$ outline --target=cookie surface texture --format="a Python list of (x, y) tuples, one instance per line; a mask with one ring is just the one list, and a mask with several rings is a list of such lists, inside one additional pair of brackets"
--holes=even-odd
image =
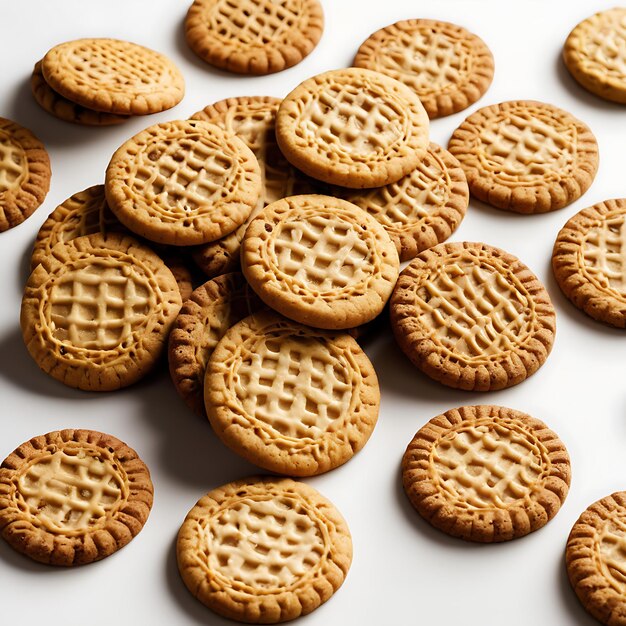
[(318, 0), (245, 0), (235, 3), (228, 0), (194, 0), (185, 19), (185, 35), (190, 48), (204, 61), (219, 68), (242, 74), (263, 75), (281, 71), (297, 64), (314, 49), (322, 35), (324, 23), (322, 7)]
[(214, 430), (223, 442), (239, 455), (267, 470), (294, 476), (310, 476), (328, 471), (346, 462), (365, 445), (375, 426), (378, 416), (380, 393), (376, 374), (366, 355), (349, 334), (317, 330), (295, 323), (272, 312), (261, 312), (246, 318), (230, 329), (215, 348), (209, 361), (205, 383), (205, 397), (207, 413)]
[(621, 328), (626, 328), (626, 199), (616, 199), (599, 203), (583, 210), (570, 219), (557, 236), (552, 257), (553, 270), (558, 283), (565, 294), (575, 305), (596, 320)]
[(556, 515), (568, 493), (571, 473), (567, 450), (556, 434), (542, 422), (518, 411), (504, 407), (483, 405), (463, 407), (451, 410), (432, 419), (416, 434), (405, 452), (402, 463), (402, 478), (405, 491), (416, 510), (435, 527), (455, 537), (485, 543), (505, 541), (521, 537), (540, 528)]
[(341, 197), (355, 204), (369, 213), (382, 225), (394, 241), (401, 261), (409, 261), (422, 251), (446, 240), (458, 226), (464, 217), (469, 203), (469, 192), (465, 175), (458, 162), (448, 151), (431, 142), (427, 153), (416, 168), (397, 182), (383, 187), (367, 190), (341, 191)]
[(610, 626), (623, 626), (626, 622), (626, 560), (624, 556), (624, 546), (626, 523), (626, 492), (616, 492), (592, 504), (584, 511), (571, 530), (566, 546), (566, 566), (570, 582), (577, 596), (587, 611), (603, 624)]
[(399, 261), (395, 246), (382, 226), (364, 211), (352, 204), (336, 198), (318, 195), (301, 195), (283, 199), (269, 205), (251, 222), (244, 236), (241, 253), (242, 271), (252, 287), (265, 303), (290, 319), (318, 328), (343, 329), (355, 327), (374, 319), (382, 310), (393, 289), (399, 270)]
[(418, 95), (431, 119), (448, 115), (463, 110), (478, 100), (487, 90), (493, 79), (494, 63), (492, 54), (482, 39), (464, 28), (451, 23), (422, 19), (400, 21), (373, 33), (360, 47), (354, 60), (354, 66), (381, 72), (403, 82)]
[(146, 374), (155, 364), (165, 345), (169, 330), (181, 306), (181, 297), (175, 278), (157, 255), (134, 239), (118, 234), (101, 235), (93, 234), (59, 244), (44, 258), (29, 277), (22, 302), (20, 322), (26, 347), (41, 369), (70, 387), (98, 391), (112, 390), (132, 384)]
[(75, 103), (92, 110), (123, 115), (144, 115), (162, 111), (177, 105), (184, 96), (184, 80), (179, 70), (165, 55), (134, 43), (112, 39), (80, 39), (59, 44), (47, 52), (42, 61), (42, 70), (45, 81), (55, 92)]
[(204, 377), (209, 358), (219, 341), (228, 329), (263, 306), (261, 302), (240, 273), (229, 273), (208, 281), (196, 289), (184, 303), (170, 333), (168, 354), (171, 377), (178, 392), (189, 407), (199, 415), (206, 417), (204, 402)]
[(466, 174), (472, 196), (498, 208), (521, 213), (540, 213), (562, 208), (579, 198), (590, 187), (598, 168), (598, 145), (590, 129), (582, 122), (563, 110), (548, 104), (532, 101), (510, 101), (480, 109), (468, 117), (454, 132), (447, 148), (459, 161)]
[(552, 348), (555, 332), (555, 312), (547, 292), (535, 275), (513, 255), (487, 244), (464, 242), (438, 245), (418, 255), (401, 274), (391, 299), (390, 310), (392, 327), (398, 344), (413, 363), (430, 377), (448, 386), (469, 390), (484, 391), (506, 388), (521, 382), (536, 371), (545, 361)]
[(312, 177), (328, 183), (354, 188), (378, 187), (395, 182), (416, 168), (428, 147), (429, 121), (425, 109), (416, 94), (404, 84), (380, 73), (360, 68), (349, 68), (325, 72), (303, 82), (284, 98), (277, 115), (276, 134), (279, 147), (287, 159), (296, 167)]
[(49, 190), (51, 174), (50, 160), (43, 144), (31, 131), (5, 118), (0, 118), (0, 232), (3, 232), (21, 223), (31, 215), (42, 203)]
[(348, 526), (335, 506), (312, 487), (289, 479), (250, 478), (229, 483), (208, 493), (190, 511), (180, 529), (177, 542), (178, 567), (183, 580), (193, 595), (215, 612), (227, 618), (249, 623), (274, 623), (283, 622), (309, 613), (328, 600), (344, 581), (352, 561), (352, 542)]
[(153, 502), (153, 488), (148, 469), (134, 450), (113, 436), (90, 430), (75, 430), (67, 429), (36, 437), (20, 446), (6, 458), (0, 467), (0, 533), (13, 548), (35, 560), (52, 565), (69, 566), (85, 564), (107, 557), (130, 542), (141, 530), (146, 522)]
[(174, 245), (194, 245), (216, 240), (233, 231), (244, 222), (258, 201), (262, 183), (258, 164), (252, 152), (240, 139), (225, 132), (216, 126), (196, 120), (163, 122), (150, 127), (131, 138), (116, 151), (107, 167), (105, 183), (106, 198), (112, 210), (120, 221), (137, 234), (159, 243)]
[(620, 103), (626, 103), (626, 7), (618, 7), (597, 13), (578, 24), (567, 37), (563, 50), (563, 57), (566, 66), (574, 78), (586, 89), (596, 95), (608, 100)]

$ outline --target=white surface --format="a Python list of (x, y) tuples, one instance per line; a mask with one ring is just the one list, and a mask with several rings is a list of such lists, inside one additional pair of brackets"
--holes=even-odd
[[(307, 481), (336, 503), (349, 523), (354, 539), (354, 562), (343, 588), (325, 605), (301, 621), (309, 625), (356, 623), (363, 625), (408, 623), (454, 625), (596, 624), (582, 609), (569, 587), (564, 568), (564, 544), (573, 522), (592, 501), (626, 487), (626, 387), (624, 380), (626, 333), (597, 324), (573, 307), (559, 291), (548, 267), (554, 238), (566, 220), (583, 207), (608, 198), (626, 196), (625, 161), (626, 108), (599, 100), (578, 87), (560, 63), (560, 48), (570, 29), (580, 20), (614, 2), (526, 0), (515, 4), (499, 0), (418, 2), (414, 0), (323, 0), (327, 26), (318, 48), (298, 66), (274, 76), (251, 78), (225, 74), (202, 63), (185, 47), (182, 26), (187, 0), (114, 0), (104, 2), (29, 0), (1, 1), (3, 31), (0, 58), (0, 113), (32, 129), (46, 144), (52, 160), (52, 187), (43, 207), (24, 224), (0, 235), (0, 460), (30, 437), (63, 427), (83, 427), (109, 432), (134, 446), (152, 470), (156, 500), (146, 527), (130, 545), (104, 561), (70, 570), (41, 566), (18, 554), (0, 540), (0, 590), (2, 624), (33, 615), (49, 624), (226, 624), (188, 594), (177, 573), (174, 548), (176, 532), (188, 509), (210, 488), (257, 471), (225, 448), (213, 435), (208, 425), (187, 410), (164, 372), (126, 390), (109, 394), (87, 394), (67, 388), (41, 373), (23, 346), (18, 321), (20, 301), (34, 235), (50, 211), (73, 193), (102, 181), (110, 155), (123, 141), (151, 123), (187, 117), (211, 102), (234, 95), (284, 95), (305, 78), (325, 70), (349, 65), (360, 43), (373, 31), (403, 18), (426, 17), (455, 21), (480, 35), (492, 49), (496, 63), (495, 81), (481, 101), (469, 110), (431, 123), (431, 138), (445, 146), (453, 129), (475, 108), (509, 99), (540, 99), (562, 107), (587, 122), (600, 142), (601, 166), (593, 186), (579, 202), (549, 215), (521, 216), (501, 212), (474, 201), (453, 240), (484, 240), (519, 256), (547, 285), (557, 310), (558, 334), (552, 355), (535, 376), (515, 388), (488, 394), (453, 391), (425, 378), (406, 360), (387, 333), (366, 348), (380, 376), (382, 399), (380, 418), (370, 442), (354, 460), (327, 475)], [(399, 460), (412, 435), (432, 416), (468, 402), (509, 405), (546, 421), (569, 447), (573, 470), (572, 490), (559, 515), (543, 529), (515, 542), (488, 546), (467, 544), (434, 530), (411, 509), (399, 484)], [(187, 96), (175, 109), (112, 128), (89, 129), (60, 122), (40, 110), (29, 94), (28, 80), (34, 63), (53, 45), (72, 38), (107, 36), (135, 41), (166, 53), (178, 64), (187, 81)]]

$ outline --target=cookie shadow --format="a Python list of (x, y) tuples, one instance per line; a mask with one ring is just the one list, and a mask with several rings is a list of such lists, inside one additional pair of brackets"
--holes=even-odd
[(576, 626), (598, 626), (598, 622), (586, 611), (578, 599), (570, 583), (565, 562), (565, 555), (563, 554), (562, 558), (558, 560), (558, 570), (556, 574), (558, 581), (559, 594), (563, 611), (568, 615), (567, 623)]

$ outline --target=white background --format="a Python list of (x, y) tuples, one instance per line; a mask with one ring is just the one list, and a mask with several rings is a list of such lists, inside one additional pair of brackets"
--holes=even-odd
[[(388, 331), (366, 347), (379, 375), (382, 397), (380, 420), (368, 445), (350, 462), (327, 475), (307, 480), (339, 506), (353, 533), (354, 562), (343, 587), (328, 603), (301, 621), (307, 625), (351, 623), (364, 625), (408, 623), (453, 625), (593, 624), (570, 589), (564, 569), (564, 547), (571, 525), (590, 503), (626, 486), (626, 389), (624, 373), (626, 334), (588, 319), (562, 296), (550, 272), (550, 254), (557, 231), (575, 212), (598, 201), (626, 195), (626, 107), (607, 103), (585, 92), (568, 75), (560, 59), (561, 46), (572, 26), (589, 15), (614, 3), (584, 0), (518, 2), (455, 0), (323, 0), (327, 23), (320, 45), (301, 64), (274, 76), (251, 78), (222, 73), (199, 61), (185, 45), (182, 24), (188, 2), (179, 0), (111, 0), (104, 2), (77, 0), (0, 2), (0, 114), (31, 128), (49, 148), (53, 172), (51, 190), (42, 207), (22, 225), (0, 236), (0, 460), (30, 437), (65, 427), (83, 427), (111, 433), (135, 448), (150, 467), (155, 487), (155, 504), (143, 532), (123, 550), (100, 562), (71, 570), (38, 565), (0, 542), (0, 595), (2, 623), (33, 616), (49, 624), (227, 624), (194, 599), (178, 578), (174, 547), (177, 530), (189, 508), (209, 489), (257, 471), (221, 445), (205, 422), (190, 412), (178, 397), (164, 370), (135, 386), (116, 393), (86, 393), (67, 388), (40, 372), (23, 345), (18, 322), (20, 301), (35, 233), (54, 207), (75, 192), (102, 181), (111, 153), (131, 135), (156, 122), (187, 117), (215, 100), (238, 95), (284, 95), (304, 79), (319, 72), (349, 65), (360, 43), (375, 30), (401, 19), (424, 17), (453, 21), (480, 35), (495, 53), (496, 77), (486, 96), (469, 110), (431, 123), (431, 138), (445, 146), (453, 129), (475, 108), (509, 99), (539, 99), (563, 107), (590, 125), (600, 145), (600, 170), (592, 187), (579, 202), (549, 215), (523, 216), (502, 212), (474, 201), (453, 240), (485, 241), (519, 256), (546, 284), (557, 311), (558, 336), (551, 356), (535, 376), (515, 388), (484, 394), (450, 390), (422, 376), (396, 347)], [(399, 479), (399, 461), (411, 437), (428, 419), (448, 409), (470, 403), (502, 404), (522, 410), (545, 421), (569, 447), (573, 472), (571, 492), (559, 514), (545, 528), (522, 539), (499, 545), (474, 545), (447, 537), (423, 522), (406, 501)], [(53, 45), (73, 38), (105, 36), (130, 40), (167, 53), (184, 72), (187, 95), (175, 109), (111, 128), (93, 129), (60, 122), (39, 109), (30, 94), (28, 83), (33, 64)]]

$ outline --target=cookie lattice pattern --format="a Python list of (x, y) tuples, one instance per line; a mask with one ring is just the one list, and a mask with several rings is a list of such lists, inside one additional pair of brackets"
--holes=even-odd
[(17, 188), (28, 175), (28, 165), (24, 151), (19, 145), (12, 141), (10, 136), (6, 133), (0, 131), (0, 193), (2, 193)]
[(620, 83), (626, 83), (626, 11), (622, 8), (617, 8), (594, 16), (583, 22), (587, 27), (581, 37), (581, 65), (589, 71), (601, 74), (604, 80), (611, 79)]
[(597, 550), (599, 570), (603, 572), (607, 580), (618, 593), (623, 594), (626, 590), (626, 520), (618, 515), (613, 515), (606, 523), (598, 534), (597, 545)]

